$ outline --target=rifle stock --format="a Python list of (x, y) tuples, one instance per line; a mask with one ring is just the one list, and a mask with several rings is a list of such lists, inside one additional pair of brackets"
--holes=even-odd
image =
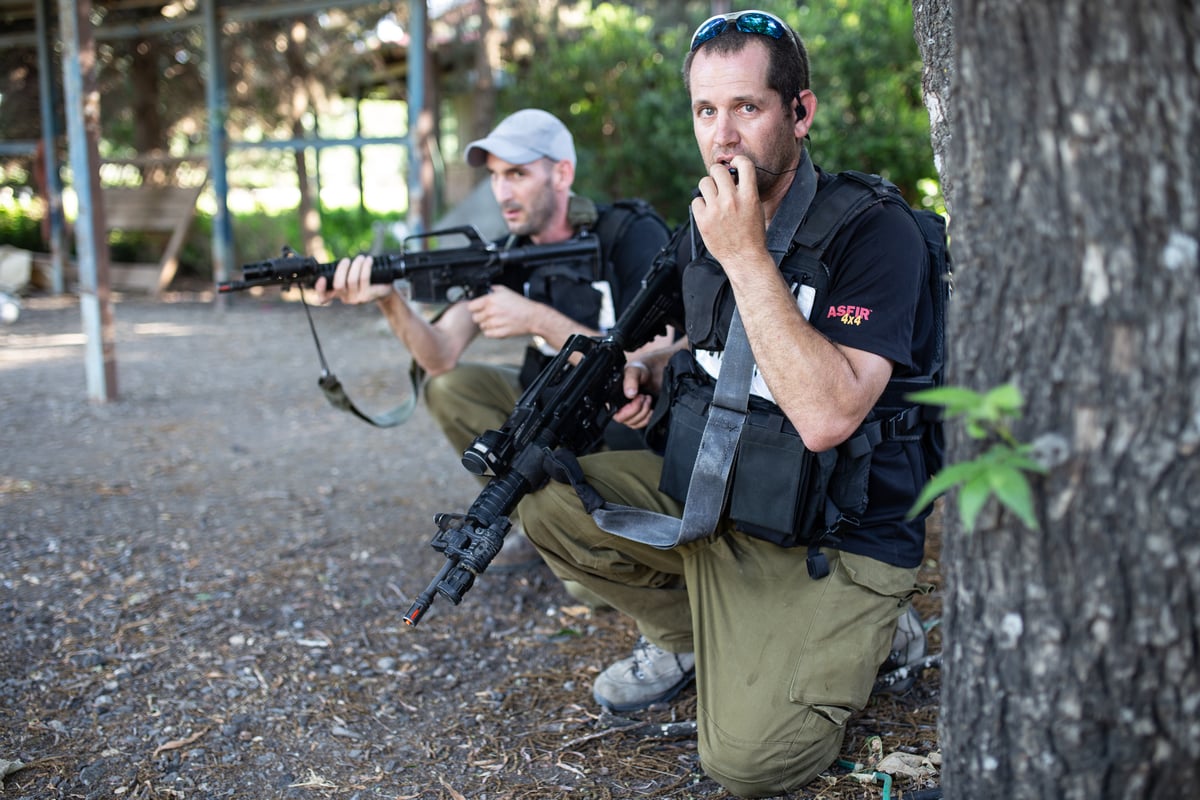
[(626, 402), (622, 389), (626, 352), (638, 349), (664, 330), (677, 306), (678, 292), (668, 290), (675, 270), (674, 240), (660, 253), (637, 294), (610, 332), (604, 337), (573, 336), (522, 395), (501, 429), (483, 432), (463, 454), (463, 464), (471, 473), (493, 476), (465, 514), (436, 514), (432, 547), (448, 559), (425, 590), (416, 598), (403, 620), (415, 627), (439, 594), (456, 606), (498, 553), (511, 526), (510, 515), (526, 494), (541, 487), (549, 479), (544, 456), (562, 447), (579, 456), (597, 447), (614, 412)]
[[(600, 253), (598, 237), (590, 233), (563, 242), (507, 248), (502, 248), (484, 241), (474, 226), (459, 226), (406, 237), (400, 253), (374, 255), (370, 278), (371, 284), (385, 284), (400, 280), (410, 281), (412, 298), (418, 302), (444, 303), (488, 293), (491, 283), (510, 265), (533, 267), (545, 264), (564, 264), (577, 261), (585, 263), (598, 273)], [(216, 285), (219, 293), (242, 291), (259, 286), (297, 286), (312, 288), (321, 276), (331, 281), (338, 262), (321, 263), (309, 256), (301, 256), (286, 245), (279, 257), (242, 265), (242, 280), (223, 281)], [(410, 249), (410, 244), (444, 238), (465, 239), (465, 246), (433, 249)]]

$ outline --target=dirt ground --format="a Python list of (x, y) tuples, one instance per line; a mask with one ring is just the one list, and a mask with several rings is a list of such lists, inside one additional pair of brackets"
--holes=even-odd
[[(0, 328), (0, 604), (5, 634), (0, 643), (0, 773), (6, 798), (379, 798), (513, 800), (528, 798), (726, 798), (728, 794), (701, 771), (688, 722), (695, 718), (695, 691), (628, 721), (601, 714), (589, 695), (593, 678), (608, 662), (627, 654), (636, 634), (613, 612), (592, 612), (569, 597), (545, 567), (483, 575), (459, 607), (439, 598), (417, 629), (400, 618), (445, 560), (428, 546), (435, 512), (464, 511), (479, 489), (422, 410), (404, 427), (380, 431), (328, 405), (317, 388), (318, 360), (302, 307), (277, 296), (239, 296), (219, 312), (204, 294), (182, 293), (159, 302), (128, 296), (115, 303), (118, 400), (106, 404), (88, 401), (80, 305), (74, 296), (27, 298), (19, 321)], [(314, 311), (324, 353), (352, 396), (372, 412), (389, 408), (405, 395), (408, 358), (372, 310), (339, 306)], [(876, 698), (854, 720), (842, 761), (865, 761), (873, 751), (927, 755), (936, 749), (940, 671), (931, 668), (901, 697)], [(837, 765), (792, 798), (896, 798), (936, 784), (936, 776), (862, 782)], [(507, 359), (509, 348), (477, 341), (472, 359)], [(928, 622), (940, 615), (940, 592), (917, 604)], [(932, 537), (925, 580), (938, 584), (936, 537)], [(932, 626), (930, 650), (940, 651), (939, 627)]]

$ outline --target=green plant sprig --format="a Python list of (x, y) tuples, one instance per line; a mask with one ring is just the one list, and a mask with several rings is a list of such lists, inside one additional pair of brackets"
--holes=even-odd
[(1035, 531), (1040, 528), (1033, 507), (1033, 500), (1028, 473), (1044, 474), (1047, 468), (1030, 457), (1032, 445), (1020, 442), (1011, 431), (1007, 421), (1020, 418), (1024, 403), (1023, 395), (1015, 385), (1005, 384), (982, 394), (962, 387), (946, 386), (908, 394), (911, 401), (943, 407), (945, 419), (962, 417), (969, 437), (979, 440), (993, 440), (991, 446), (974, 459), (948, 465), (932, 477), (918, 497), (908, 515), (910, 520), (940, 495), (959, 486), (958, 509), (965, 530), (971, 532), (986, 501), (991, 496), (1019, 517), (1026, 526)]

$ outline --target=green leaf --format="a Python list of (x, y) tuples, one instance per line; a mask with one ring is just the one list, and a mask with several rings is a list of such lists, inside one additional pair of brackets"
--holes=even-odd
[(971, 438), (979, 440), (987, 438), (991, 429), (975, 420), (968, 420), (966, 423), (966, 429), (968, 434)]
[(988, 410), (988, 419), (997, 419), (1007, 416), (1017, 416), (1024, 404), (1024, 398), (1018, 387), (1013, 384), (1005, 384), (988, 391), (983, 398), (983, 406)]
[(969, 481), (986, 472), (988, 466), (984, 460), (973, 460), (948, 465), (932, 477), (925, 485), (914, 503), (907, 513), (906, 519), (912, 520), (928, 505), (941, 495), (958, 485)]
[(959, 512), (964, 528), (968, 533), (973, 531), (978, 516), (991, 493), (991, 489), (986, 475), (979, 475), (964, 484), (959, 494)]
[(1045, 474), (1046, 468), (1030, 457), (1032, 446), (1017, 441), (1003, 420), (1007, 417), (1019, 417), (1025, 401), (1018, 387), (1011, 383), (995, 387), (983, 395), (961, 387), (941, 387), (911, 393), (906, 397), (915, 402), (942, 406), (950, 413), (961, 413), (964, 417), (964, 426), (969, 436), (976, 439), (1000, 439), (973, 460), (950, 465), (934, 476), (922, 489), (907, 516), (912, 519), (944, 492), (959, 485), (958, 506), (963, 526), (968, 532), (972, 531), (988, 498), (994, 495), (1002, 506), (1018, 516), (1032, 530), (1039, 530), (1028, 473)]
[(969, 409), (979, 407), (984, 402), (984, 396), (972, 390), (956, 386), (944, 386), (916, 391), (905, 395), (906, 399), (912, 402), (943, 407), (952, 416), (964, 413)]
[(1043, 475), (1047, 473), (1047, 468), (1042, 464), (1034, 460), (1027, 455), (1032, 449), (1031, 445), (1025, 444), (1014, 451), (1010, 451), (1010, 455), (1005, 462), (1008, 466), (1025, 471)]
[(1035, 531), (1039, 530), (1039, 525), (1034, 512), (1032, 494), (1029, 483), (1024, 473), (1017, 469), (1005, 467), (989, 471), (988, 476), (991, 487), (1000, 503), (1017, 515), (1028, 528)]
[(938, 488), (932, 480), (925, 485), (915, 501), (908, 511), (905, 518), (907, 520), (913, 520), (929, 505), (935, 501), (945, 490)]
[(964, 482), (973, 478), (986, 471), (988, 465), (985, 459), (974, 460), (948, 464), (933, 477), (932, 482), (940, 484), (946, 484), (947, 489), (950, 485)]

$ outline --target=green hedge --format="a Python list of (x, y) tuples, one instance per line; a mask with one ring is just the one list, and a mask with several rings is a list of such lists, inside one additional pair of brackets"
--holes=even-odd
[(40, 217), (30, 216), (15, 210), (0, 207), (0, 243), (31, 251), (48, 251), (48, 246), (42, 238)]

